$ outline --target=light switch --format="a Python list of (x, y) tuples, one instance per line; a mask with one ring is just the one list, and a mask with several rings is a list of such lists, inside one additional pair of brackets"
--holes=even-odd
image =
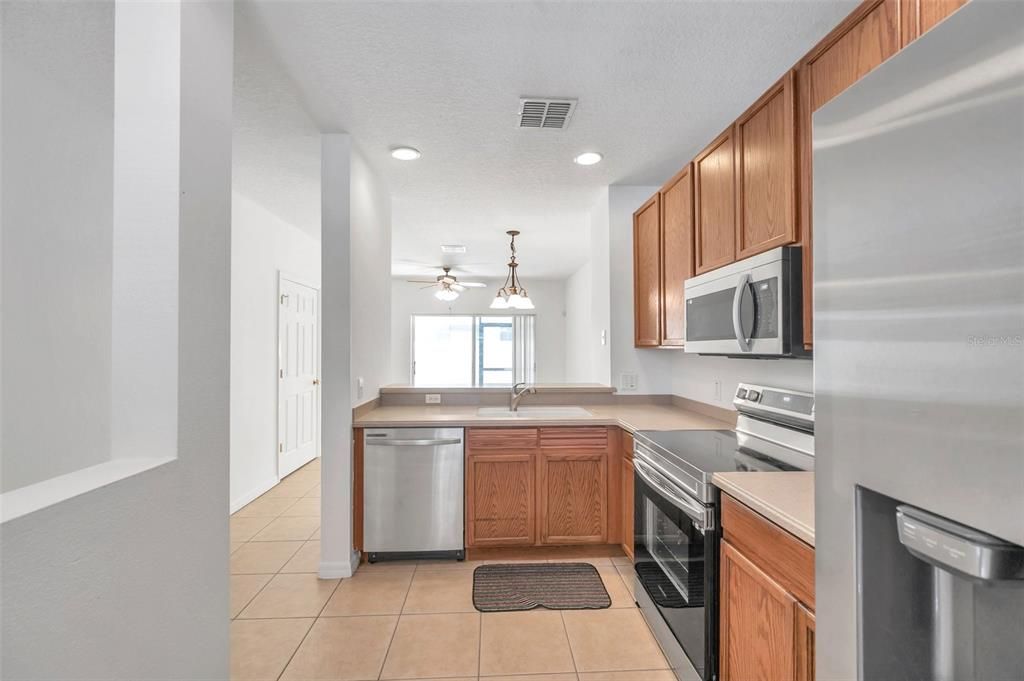
[(620, 379), (620, 390), (625, 391), (637, 391), (638, 376), (634, 373), (622, 373)]

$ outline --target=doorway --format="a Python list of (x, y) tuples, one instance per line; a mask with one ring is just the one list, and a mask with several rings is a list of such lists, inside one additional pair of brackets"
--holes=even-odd
[(320, 431), (320, 369), (319, 288), (281, 273), (279, 277), (278, 382), (278, 478), (283, 478), (319, 455)]

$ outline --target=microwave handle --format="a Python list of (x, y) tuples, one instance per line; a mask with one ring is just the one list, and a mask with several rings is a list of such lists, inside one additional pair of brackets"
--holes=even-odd
[(741, 274), (735, 290), (733, 302), (732, 313), (734, 331), (741, 351), (744, 352), (750, 352), (750, 344), (742, 327), (741, 312), (741, 305), (743, 296), (751, 280), (751, 275), (748, 271)]

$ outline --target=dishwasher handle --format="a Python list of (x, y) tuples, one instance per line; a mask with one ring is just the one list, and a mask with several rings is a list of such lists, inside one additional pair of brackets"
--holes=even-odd
[(371, 439), (369, 435), (365, 440), (365, 445), (370, 446), (428, 446), (451, 445), (462, 444), (462, 438), (419, 439), (385, 439), (387, 438)]

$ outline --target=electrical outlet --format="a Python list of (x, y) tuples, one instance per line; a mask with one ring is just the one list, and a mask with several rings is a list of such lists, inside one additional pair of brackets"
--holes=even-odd
[(425, 394), (425, 404), (441, 404), (441, 394)]
[(638, 376), (634, 373), (623, 373), (620, 377), (620, 390), (625, 391), (637, 391)]
[(714, 380), (714, 399), (720, 402), (722, 399), (721, 384), (721, 380)]

